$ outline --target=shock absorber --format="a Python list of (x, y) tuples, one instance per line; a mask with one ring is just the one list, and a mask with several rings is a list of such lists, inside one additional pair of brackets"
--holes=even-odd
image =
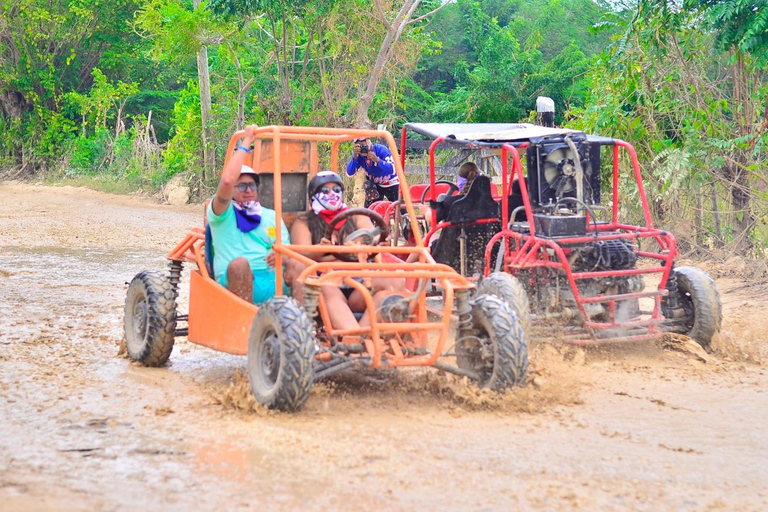
[(320, 291), (320, 287), (313, 283), (313, 278), (308, 278), (303, 290), (304, 296), (304, 309), (310, 321), (313, 321), (317, 314), (319, 302)]
[(180, 281), (183, 267), (182, 261), (175, 260), (171, 260), (168, 265), (169, 271), (169, 280), (173, 290), (175, 297), (178, 297), (178, 285)]
[(677, 275), (674, 271), (674, 263), (673, 261), (666, 287), (668, 291), (667, 304), (667, 309), (676, 309), (679, 305), (679, 301), (678, 299), (679, 295), (677, 279)]
[(458, 316), (458, 326), (459, 336), (468, 335), (471, 333), (473, 325), (473, 318), (471, 314), (471, 307), (469, 303), (469, 289), (461, 289), (455, 291), (456, 312)]

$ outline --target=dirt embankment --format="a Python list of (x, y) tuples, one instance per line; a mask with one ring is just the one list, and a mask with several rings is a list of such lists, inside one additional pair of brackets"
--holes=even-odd
[(146, 369), (116, 355), (121, 335), (125, 283), (144, 268), (164, 268), (164, 254), (201, 220), (202, 206), (168, 207), (137, 197), (113, 196), (74, 188), (0, 184), (0, 414), (0, 510), (415, 510), (768, 510), (768, 376), (763, 365), (768, 354), (768, 282), (715, 271), (726, 319), (714, 352), (701, 357), (651, 344), (616, 345), (589, 349), (534, 343), (531, 358), (533, 383), (504, 397), (477, 390), (461, 380), (422, 369), (388, 374), (351, 374), (317, 385), (305, 410), (295, 415), (268, 413), (255, 406), (248, 393), (243, 358), (220, 354), (179, 339), (167, 368)]

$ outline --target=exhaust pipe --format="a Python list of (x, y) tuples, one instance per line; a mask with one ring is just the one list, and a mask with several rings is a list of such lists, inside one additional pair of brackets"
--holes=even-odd
[(554, 122), (555, 106), (554, 102), (551, 98), (543, 96), (539, 96), (536, 101), (537, 119), (538, 124), (545, 127), (554, 128), (555, 126)]

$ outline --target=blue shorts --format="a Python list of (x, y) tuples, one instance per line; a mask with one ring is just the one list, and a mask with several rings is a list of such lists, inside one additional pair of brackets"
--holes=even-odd
[[(262, 303), (273, 297), (275, 294), (276, 275), (274, 270), (269, 270), (253, 271), (253, 303), (258, 304)], [(228, 288), (228, 284), (227, 273), (225, 272), (219, 277), (219, 283), (226, 288)], [(285, 284), (283, 284), (284, 290), (285, 288)]]

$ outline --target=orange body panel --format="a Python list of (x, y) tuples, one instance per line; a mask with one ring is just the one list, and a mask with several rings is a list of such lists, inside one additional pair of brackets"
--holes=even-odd
[(189, 326), (188, 340), (198, 344), (224, 352), (241, 355), (247, 354), (249, 332), (258, 307), (243, 300), (231, 293), (212, 279), (203, 277), (200, 272), (192, 270), (190, 277)]

